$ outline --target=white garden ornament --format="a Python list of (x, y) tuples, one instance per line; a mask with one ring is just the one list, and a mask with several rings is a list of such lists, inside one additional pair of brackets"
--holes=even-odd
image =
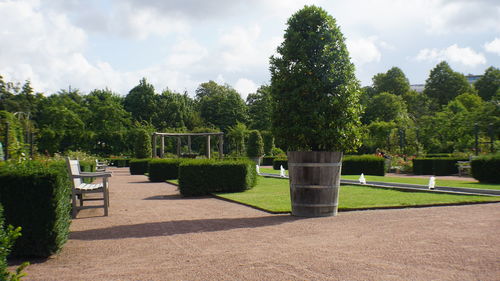
[(259, 165), (256, 165), (256, 170), (257, 174), (260, 174), (260, 170)]
[(430, 189), (434, 189), (435, 187), (435, 177), (433, 176), (431, 176), (429, 180), (428, 188)]
[(362, 173), (359, 178), (359, 183), (362, 184), (366, 184), (366, 180), (363, 173)]
[(280, 166), (280, 177), (286, 177), (285, 172), (285, 170), (281, 164)]

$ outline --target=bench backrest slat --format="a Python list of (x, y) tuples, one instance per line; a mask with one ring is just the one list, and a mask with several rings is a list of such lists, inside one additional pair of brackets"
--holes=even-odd
[[(71, 176), (78, 175), (80, 175), (80, 168), (79, 161), (77, 160), (72, 160), (68, 158), (67, 159), (68, 169)], [(81, 178), (73, 178), (73, 182), (74, 188), (76, 188), (82, 184)]]

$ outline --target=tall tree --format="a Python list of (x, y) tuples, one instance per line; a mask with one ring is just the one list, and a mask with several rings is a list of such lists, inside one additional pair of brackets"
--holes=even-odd
[(482, 97), (486, 101), (490, 100), (500, 89), (500, 69), (491, 66), (485, 71), (484, 75), (475, 82), (474, 85), (478, 92), (478, 95)]
[(385, 73), (380, 73), (375, 75), (372, 79), (374, 88), (376, 93), (388, 92), (389, 93), (400, 96), (404, 94), (410, 90), (410, 85), (409, 81), (401, 69), (397, 67), (393, 67)]
[(284, 40), (277, 50), (278, 55), (270, 58), (271, 83), (271, 94), (273, 101), (273, 114), (272, 127), (278, 146), (285, 147), (289, 150), (308, 150), (351, 151), (360, 146), (360, 116), (362, 109), (359, 103), (360, 88), (355, 76), (354, 66), (350, 61), (348, 51), (344, 41), (344, 37), (336, 23), (335, 19), (324, 10), (315, 6), (306, 6), (289, 18), (284, 36)]
[(141, 122), (142, 121), (152, 122), (155, 117), (157, 113), (156, 97), (155, 92), (153, 85), (148, 83), (145, 78), (142, 78), (137, 86), (130, 90), (130, 91), (124, 100), (124, 107), (127, 111), (131, 113), (134, 120)]
[(250, 122), (250, 128), (260, 130), (270, 130), (271, 128), (272, 103), (270, 92), (270, 86), (264, 85), (258, 89), (256, 93), (249, 94), (246, 101), (248, 107)]
[(440, 105), (445, 105), (457, 96), (464, 93), (471, 92), (473, 90), (463, 74), (453, 71), (447, 62), (443, 61), (436, 65), (435, 69), (432, 69), (428, 78), (424, 89), (424, 93)]
[(382, 121), (386, 122), (395, 121), (402, 119), (408, 118), (407, 108), (405, 103), (402, 97), (387, 92), (383, 92), (373, 97), (369, 105), (366, 107), (364, 116), (363, 117), (363, 123), (368, 124), (374, 121)]
[(90, 113), (87, 123), (87, 128), (93, 132), (92, 145), (92, 152), (105, 155), (122, 153), (126, 151), (128, 131), (132, 123), (131, 114), (124, 109), (122, 103), (122, 98), (116, 94), (107, 89), (105, 90), (94, 90), (85, 96), (85, 106), (89, 109)]
[(171, 91), (167, 89), (158, 96), (157, 106), (158, 108), (158, 113), (153, 123), (157, 124), (157, 128), (183, 128), (192, 129), (198, 125), (196, 119), (195, 104), (194, 100), (187, 95), (187, 93), (182, 94)]
[(225, 132), (229, 126), (234, 126), (238, 122), (246, 123), (248, 118), (247, 109), (245, 103), (238, 92), (228, 85), (219, 85), (212, 81), (201, 84), (196, 91), (198, 104), (201, 117), (208, 123), (219, 128)]

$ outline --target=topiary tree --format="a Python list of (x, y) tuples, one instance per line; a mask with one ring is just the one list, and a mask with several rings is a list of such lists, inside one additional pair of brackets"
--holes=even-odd
[(272, 150), (274, 147), (274, 137), (270, 131), (262, 131), (261, 133), (264, 144), (264, 154), (267, 156), (271, 156), (272, 154)]
[(135, 158), (144, 159), (142, 158), (147, 158), (151, 157), (152, 153), (151, 135), (150, 134), (147, 130), (141, 129), (136, 132), (137, 133), (135, 141), (134, 150)]
[(362, 109), (359, 103), (360, 88), (359, 83), (356, 79), (354, 66), (350, 60), (343, 36), (334, 18), (321, 8), (314, 6), (306, 6), (297, 12), (288, 20), (283, 43), (276, 49), (279, 55), (271, 57), (270, 61), (271, 81), (271, 94), (273, 101), (273, 114), (272, 129), (278, 143), (285, 145), (288, 150), (306, 150), (319, 151), (323, 150), (338, 151), (354, 151), (360, 144), (360, 117)]
[(248, 140), (247, 149), (247, 156), (250, 157), (259, 157), (263, 156), (264, 152), (264, 145), (263, 140), (259, 131), (255, 130), (254, 130), (250, 132)]
[(338, 188), (340, 181), (340, 164), (343, 151), (354, 151), (360, 144), (361, 127), (360, 116), (363, 108), (359, 102), (360, 91), (359, 82), (355, 79), (354, 66), (350, 60), (343, 36), (334, 19), (321, 8), (314, 6), (305, 6), (289, 19), (283, 42), (277, 49), (279, 55), (271, 57), (270, 63), (271, 77), (271, 94), (273, 101), (273, 114), (272, 129), (279, 145), (288, 148), (288, 165), (290, 169), (290, 187), (292, 215), (313, 217), (336, 215), (338, 202)]

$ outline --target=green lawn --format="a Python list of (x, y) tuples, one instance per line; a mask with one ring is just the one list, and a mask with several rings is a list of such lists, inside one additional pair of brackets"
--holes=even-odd
[[(496, 197), (465, 195), (446, 194), (427, 192), (411, 192), (363, 186), (342, 185), (340, 189), (339, 206), (339, 210), (367, 209), (374, 208), (393, 207), (416, 206), (470, 203), (479, 202), (499, 202), (500, 198)], [(235, 201), (272, 212), (290, 212), (290, 204), (289, 185), (288, 180), (280, 179), (259, 177), (257, 186), (252, 189), (243, 192), (233, 193), (215, 194), (218, 196), (230, 200)]]
[[(459, 187), (469, 188), (488, 189), (500, 189), (500, 184), (486, 184), (477, 182), (473, 182), (461, 180), (448, 180), (436, 179), (436, 186)], [(421, 178), (399, 177), (390, 177), (376, 176), (366, 175), (365, 178), (368, 181), (372, 181), (394, 183), (403, 183), (412, 184), (427, 185), (430, 179), (426, 178)], [(260, 168), (261, 173), (268, 173), (279, 174), (279, 170), (274, 170), (271, 168)], [(344, 175), (340, 178), (348, 180), (358, 180), (360, 175)], [(287, 176), (289, 171), (286, 171)]]

